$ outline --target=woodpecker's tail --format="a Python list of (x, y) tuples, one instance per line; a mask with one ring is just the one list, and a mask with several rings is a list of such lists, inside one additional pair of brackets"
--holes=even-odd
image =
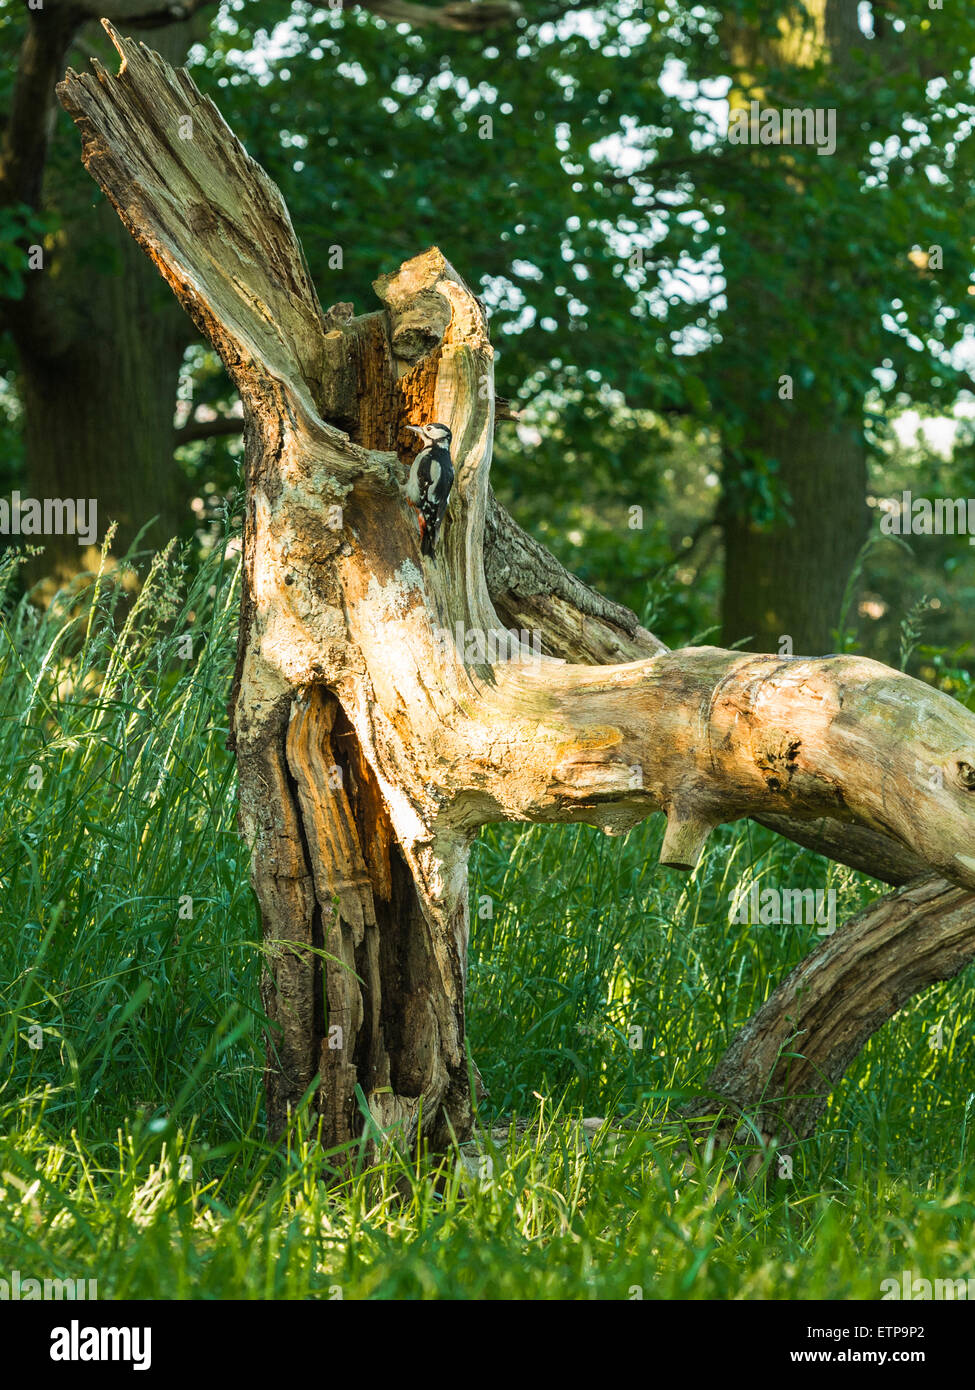
[(421, 554), (433, 557), (435, 553), (436, 530), (428, 524), (424, 524), (422, 528), (421, 543)]

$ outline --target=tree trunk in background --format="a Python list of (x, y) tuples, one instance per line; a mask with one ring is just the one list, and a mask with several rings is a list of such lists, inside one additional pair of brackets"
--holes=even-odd
[[(783, 341), (795, 303), (815, 304), (817, 296), (834, 299), (844, 266), (831, 266), (832, 285), (824, 283), (814, 237), (785, 248), (770, 240), (760, 204), (748, 210), (752, 221), (736, 225), (736, 234), (756, 250), (750, 278), (740, 282), (728, 274), (728, 317), (734, 325), (720, 350), (717, 377), (726, 398), (740, 402), (747, 415), (740, 448), (724, 450), (724, 492), (721, 510), (725, 556), (721, 639), (754, 651), (822, 654), (832, 650), (844, 592), (868, 529), (866, 454), (860, 415), (836, 408), (827, 413), (804, 406), (802, 386), (794, 380), (792, 399), (778, 399), (777, 382), (783, 374), (795, 375), (796, 362), (773, 360), (755, 348), (755, 342), (774, 337)], [(767, 62), (805, 68), (828, 52), (832, 66), (844, 65), (858, 42), (857, 0), (802, 0), (801, 6), (814, 21), (811, 29), (779, 21), (779, 38), (773, 42), (728, 20), (723, 28), (724, 44), (742, 84), (729, 95), (732, 109), (746, 105), (754, 95), (752, 74)], [(749, 452), (778, 460), (777, 478), (788, 497), (791, 518), (759, 527), (749, 514), (748, 488), (740, 485)], [(754, 267), (765, 256), (777, 263), (787, 257), (790, 276), (782, 278), (775, 300), (754, 278)], [(826, 373), (834, 344), (824, 340), (816, 345), (816, 374)], [(843, 142), (829, 159), (843, 158)], [(790, 637), (792, 646), (779, 645), (782, 637)]]
[[(852, 427), (844, 434), (829, 430), (825, 424), (802, 416), (793, 402), (751, 420), (754, 432), (745, 445), (780, 460), (779, 478), (788, 491), (794, 523), (760, 528), (747, 516), (727, 505), (724, 510), (725, 574), (722, 607), (723, 636), (728, 645), (750, 637), (746, 645), (750, 650), (815, 655), (831, 652), (846, 585), (867, 532), (868, 514), (865, 498), (867, 479), (865, 448), (858, 431)], [(788, 636), (791, 646), (780, 642)]]
[[(64, 582), (80, 569), (97, 566), (99, 546), (111, 521), (118, 523), (113, 553), (119, 557), (153, 516), (159, 519), (145, 532), (141, 546), (156, 549), (176, 534), (185, 519), (174, 457), (177, 384), (185, 350), (195, 337), (192, 326), (106, 202), (76, 166), (48, 159), (43, 181), (31, 167), (0, 188), (0, 199), (56, 209), (62, 225), (44, 248), (44, 268), (29, 271), (24, 299), (5, 306), (5, 317), (17, 350), (17, 387), (23, 405), (26, 478), (21, 495), (39, 498), (96, 499), (98, 535), (90, 551), (72, 535), (3, 538), (3, 543), (43, 545), (44, 554), (29, 562), (28, 579)], [(26, 102), (33, 93), (37, 122), (45, 121), (44, 100), (58, 114), (53, 81), (63, 71), (69, 46), (85, 16), (59, 11), (50, 17), (45, 9), (31, 17), (33, 53), (19, 73)], [(172, 62), (182, 61), (193, 39), (206, 29), (207, 20), (201, 16), (153, 28), (153, 43)], [(90, 26), (84, 32), (95, 50), (104, 51), (104, 35)], [(54, 585), (45, 582), (39, 592), (49, 595)]]
[(97, 568), (98, 546), (111, 520), (119, 523), (113, 553), (120, 556), (145, 523), (158, 514), (158, 521), (146, 532), (141, 545), (158, 548), (176, 533), (181, 521), (175, 461), (174, 409), (180, 369), (189, 335), (185, 315), (174, 313), (171, 296), (109, 207), (102, 206), (94, 220), (118, 244), (119, 264), (115, 273), (83, 273), (84, 249), (70, 258), (74, 265), (77, 331), (65, 349), (50, 357), (40, 345), (20, 343), (19, 382), (24, 410), (24, 434), (28, 495), (40, 498), (97, 499), (98, 538), (90, 553), (69, 535), (39, 537), (45, 553), (29, 566), (31, 577), (50, 576), (62, 583), (81, 568)]

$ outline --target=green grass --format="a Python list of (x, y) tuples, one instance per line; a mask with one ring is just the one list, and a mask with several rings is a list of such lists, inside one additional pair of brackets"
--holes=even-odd
[[(225, 744), (239, 579), (235, 564), (215, 558), (193, 575), (171, 558), (158, 563), (127, 618), (116, 587), (104, 581), (41, 615), (7, 598), (0, 640), (0, 915), (0, 1276), (97, 1278), (100, 1298), (630, 1298), (877, 1298), (881, 1279), (907, 1268), (937, 1278), (973, 1276), (973, 971), (915, 1001), (873, 1039), (834, 1094), (820, 1134), (794, 1152), (793, 1180), (747, 1183), (722, 1158), (685, 1173), (677, 1106), (704, 1078), (739, 1026), (816, 941), (815, 928), (729, 924), (734, 889), (755, 874), (789, 886), (836, 887), (842, 919), (877, 891), (876, 885), (750, 826), (721, 829), (692, 879), (656, 867), (660, 827), (653, 821), (614, 841), (582, 827), (501, 827), (484, 833), (473, 854), (469, 1046), (488, 1088), (481, 1126), (517, 1114), (529, 1127), (500, 1145), (486, 1138), (494, 1175), (480, 1182), (453, 1155), (415, 1160), (393, 1153), (329, 1188), (309, 1115), (299, 1115), (289, 1146), (275, 1149), (263, 1139), (259, 921), (236, 828), (234, 766)], [(581, 1116), (626, 1117), (635, 1128), (576, 1143)], [(928, 1032), (941, 1020), (944, 1047), (931, 1049)], [(16, 563), (7, 555), (0, 579), (9, 591)]]

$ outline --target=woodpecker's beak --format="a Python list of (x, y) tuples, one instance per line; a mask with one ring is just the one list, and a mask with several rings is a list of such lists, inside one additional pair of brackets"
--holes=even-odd
[(423, 436), (425, 432), (425, 426), (416, 426), (408, 425), (407, 429), (420, 435)]

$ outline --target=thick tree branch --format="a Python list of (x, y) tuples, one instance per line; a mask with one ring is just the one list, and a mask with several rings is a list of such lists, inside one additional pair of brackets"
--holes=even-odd
[[(640, 626), (634, 613), (609, 601), (564, 568), (541, 544), (522, 530), (491, 494), (485, 533), (485, 567), (490, 595), (501, 620), (511, 628), (539, 632), (544, 651), (570, 662), (597, 664), (644, 659), (668, 650), (663, 643)], [(883, 832), (825, 817), (805, 822), (765, 813), (757, 817), (758, 822), (801, 845), (893, 885), (905, 884), (927, 872), (924, 860)]]
[[(820, 659), (782, 658), (701, 648), (685, 649), (617, 667), (562, 666), (544, 661), (495, 667), (495, 684), (482, 694), (482, 709), (463, 726), (469, 762), (453, 765), (453, 785), (477, 794), (479, 806), (494, 795), (497, 819), (584, 820), (617, 833), (659, 808), (669, 815), (662, 863), (693, 866), (710, 827), (747, 816), (834, 817), (892, 837), (951, 881), (975, 888), (975, 719), (962, 705), (936, 690), (881, 664), (849, 655)], [(527, 766), (524, 749), (533, 746)]]
[(636, 660), (666, 651), (665, 645), (640, 626), (635, 614), (605, 598), (571, 574), (540, 543), (521, 529), (490, 493), (484, 537), (484, 565), (489, 590), (498, 615), (512, 629), (540, 630), (544, 649), (554, 656), (574, 662), (606, 664)]
[(199, 440), (217, 437), (240, 435), (245, 427), (243, 419), (230, 416), (223, 416), (210, 421), (193, 419), (175, 430), (175, 443), (177, 447)]
[[(124, 225), (156, 265), (200, 331), (214, 344), (246, 407), (280, 438), (301, 435), (305, 448), (321, 452), (336, 477), (389, 466), (380, 458), (371, 458), (322, 421), (318, 412), (324, 361), (324, 320), (304, 257), (278, 189), (237, 141), (210, 99), (204, 98), (183, 68), (175, 72), (157, 53), (120, 37), (110, 23), (102, 22), (124, 63), (115, 77), (93, 60), (93, 74), (77, 75), (70, 68), (56, 92), (82, 132), (84, 163), (114, 205)], [(152, 102), (139, 99), (138, 91), (153, 91)], [(174, 202), (169, 190), (181, 188), (184, 198)]]
[(79, 23), (78, 14), (66, 7), (29, 11), (27, 32), (21, 47), (9, 114), (0, 146), (0, 204), (23, 202), (36, 209), (40, 204), (42, 177), (56, 109), (54, 97), (55, 84), (63, 69), (65, 55)]
[(724, 1142), (736, 1141), (751, 1146), (774, 1139), (783, 1147), (812, 1134), (834, 1087), (868, 1040), (913, 996), (934, 983), (954, 977), (975, 958), (975, 894), (934, 878), (927, 878), (873, 902), (826, 939), (799, 964), (739, 1032), (706, 1083), (701, 1097), (682, 1112), (690, 1122), (709, 1117), (700, 1127), (706, 1133), (712, 1132), (712, 1117), (719, 1117), (718, 1133)]

